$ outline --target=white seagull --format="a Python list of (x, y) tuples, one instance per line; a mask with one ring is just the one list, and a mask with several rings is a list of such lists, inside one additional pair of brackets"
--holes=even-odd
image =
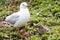
[(18, 27), (18, 33), (20, 29), (20, 27), (21, 27), (25, 25), (30, 19), (30, 15), (28, 7), (29, 6), (26, 2), (22, 2), (20, 5), (20, 11), (17, 12), (10, 15), (6, 17), (5, 22), (6, 22), (13, 25), (14, 27)]

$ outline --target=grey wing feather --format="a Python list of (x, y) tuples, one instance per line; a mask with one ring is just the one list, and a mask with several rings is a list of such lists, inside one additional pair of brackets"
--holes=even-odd
[(6, 17), (5, 21), (9, 22), (9, 23), (13, 24), (17, 21), (20, 16), (16, 13), (15, 13), (11, 15)]

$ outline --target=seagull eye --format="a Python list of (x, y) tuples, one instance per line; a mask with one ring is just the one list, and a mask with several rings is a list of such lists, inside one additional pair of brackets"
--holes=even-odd
[(25, 6), (24, 3), (23, 6)]

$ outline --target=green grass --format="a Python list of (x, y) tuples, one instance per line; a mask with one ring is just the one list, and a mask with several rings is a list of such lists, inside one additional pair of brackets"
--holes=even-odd
[[(36, 1), (32, 1), (31, 6), (29, 10), (30, 10), (31, 18), (29, 22), (25, 25), (27, 30), (31, 33), (30, 34), (27, 38), (26, 36), (27, 40), (60, 40), (60, 0), (55, 1), (57, 0), (34, 0)], [(0, 37), (4, 39), (8, 38), (12, 40), (16, 38), (17, 39), (19, 39), (18, 34), (14, 27), (9, 27), (11, 28), (6, 28), (6, 30), (3, 29), (5, 28), (0, 28)], [(11, 5), (12, 6), (8, 5), (8, 6), (5, 4), (4, 4), (0, 6), (0, 16), (1, 20), (7, 16), (7, 15), (11, 15), (10, 14), (15, 12), (19, 10), (19, 4), (15, 9), (13, 4), (13, 6)], [(49, 27), (50, 29), (50, 31), (45, 34), (41, 35), (39, 33), (36, 29), (37, 25), (39, 25), (40, 24), (45, 25)], [(23, 40), (23, 38), (20, 39)], [(32, 24), (34, 25), (31, 25)], [(31, 27), (30, 28), (30, 26), (31, 26)], [(4, 34), (4, 35), (3, 36), (3, 34)]]

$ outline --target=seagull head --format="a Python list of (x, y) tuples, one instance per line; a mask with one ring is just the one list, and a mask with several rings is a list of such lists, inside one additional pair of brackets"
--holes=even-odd
[(20, 8), (28, 8), (29, 6), (26, 2), (22, 2), (20, 6)]

